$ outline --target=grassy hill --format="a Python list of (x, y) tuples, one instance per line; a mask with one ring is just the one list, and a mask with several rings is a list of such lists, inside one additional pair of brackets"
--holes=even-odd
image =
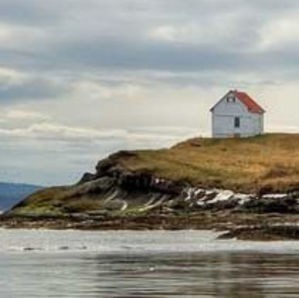
[(169, 149), (162, 150), (146, 151), (135, 151), (136, 155), (132, 157), (119, 160), (120, 163), (126, 168), (133, 171), (147, 171), (157, 176), (166, 178), (175, 181), (186, 181), (193, 185), (201, 186), (207, 188), (212, 187), (225, 188), (245, 192), (255, 192), (262, 189), (277, 192), (285, 191), (299, 187), (299, 134), (268, 134), (266, 135), (242, 139), (208, 139), (202, 138), (192, 139), (181, 143)]
[[(281, 193), (299, 190), (299, 135), (277, 134), (271, 134), (251, 138), (241, 139), (217, 139), (197, 138), (180, 143), (169, 149), (120, 152), (112, 155), (98, 163), (95, 174), (86, 173), (80, 182), (71, 186), (49, 188), (38, 191), (16, 206), (11, 214), (64, 214), (103, 210), (125, 210), (125, 212), (143, 209), (157, 201), (160, 205), (161, 197), (164, 202), (179, 199), (182, 192), (187, 186), (194, 186), (206, 189), (228, 189), (235, 192), (250, 193)], [(157, 184), (157, 180), (162, 182)]]
[[(19, 228), (94, 229), (215, 229), (230, 231), (228, 236), (233, 237), (239, 236), (244, 239), (298, 239), (299, 189), (299, 135), (277, 134), (270, 134), (246, 139), (213, 139), (197, 138), (185, 141), (168, 149), (155, 150), (121, 151), (101, 160), (96, 167), (96, 173), (85, 173), (80, 182), (69, 186), (55, 187), (39, 190), (18, 204), (9, 212), (0, 218), (0, 226)], [(294, 226), (285, 226), (285, 223), (294, 224)]]

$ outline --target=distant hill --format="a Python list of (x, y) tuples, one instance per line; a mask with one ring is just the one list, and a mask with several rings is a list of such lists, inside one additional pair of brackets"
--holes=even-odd
[(0, 212), (9, 209), (31, 194), (37, 190), (42, 188), (42, 187), (34, 185), (23, 184), (5, 183), (1, 183), (0, 181)]

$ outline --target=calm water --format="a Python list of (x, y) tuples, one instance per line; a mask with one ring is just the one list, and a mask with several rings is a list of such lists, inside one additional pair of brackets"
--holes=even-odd
[(230, 240), (216, 240), (216, 234), (201, 231), (165, 232), (126, 232), (26, 231), (18, 230), (14, 231), (0, 230), (0, 298), (39, 297), (140, 297), (249, 297), (253, 298), (268, 297), (299, 297), (299, 242), (273, 242), (267, 243), (245, 242)]

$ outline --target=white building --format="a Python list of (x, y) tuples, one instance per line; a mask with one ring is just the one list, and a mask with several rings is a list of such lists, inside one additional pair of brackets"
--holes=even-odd
[(212, 114), (212, 134), (213, 138), (247, 137), (263, 134), (264, 130), (264, 116), (265, 110), (254, 100), (244, 92), (240, 92), (236, 90), (230, 90), (223, 98), (219, 100), (217, 104), (213, 106), (211, 110)]

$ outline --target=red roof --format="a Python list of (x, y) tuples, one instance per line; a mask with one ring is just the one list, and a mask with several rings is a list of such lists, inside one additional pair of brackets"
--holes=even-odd
[(234, 95), (247, 107), (250, 112), (255, 113), (261, 114), (265, 113), (265, 110), (254, 100), (250, 97), (247, 93), (238, 91), (233, 91)]

